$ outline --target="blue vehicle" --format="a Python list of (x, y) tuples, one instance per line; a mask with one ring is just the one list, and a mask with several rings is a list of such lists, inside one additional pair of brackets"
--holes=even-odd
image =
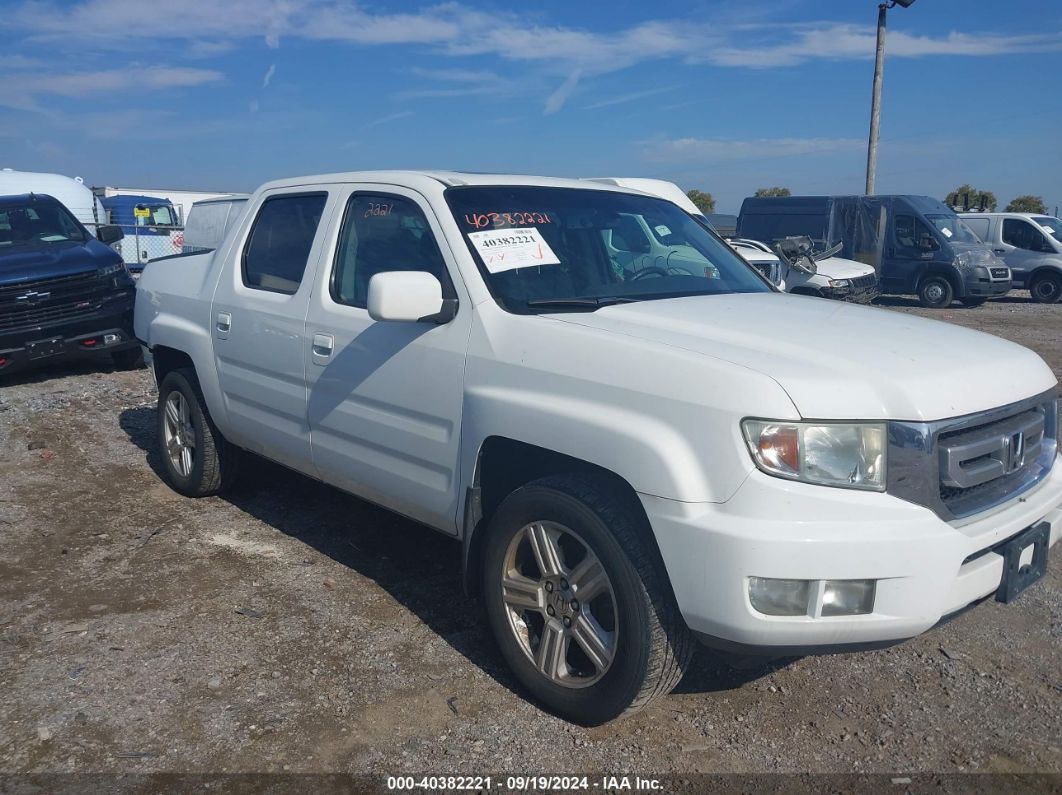
[(808, 236), (822, 249), (843, 243), (843, 257), (872, 265), (878, 275), (882, 293), (917, 296), (923, 307), (946, 308), (957, 298), (968, 307), (978, 306), (989, 298), (1004, 295), (1010, 290), (1011, 271), (948, 206), (931, 197), (906, 195), (875, 196), (803, 196), (744, 199), (737, 225), (738, 236), (772, 243), (788, 236)]
[(0, 377), (35, 363), (73, 354), (109, 354), (119, 368), (133, 368), (142, 362), (142, 352), (132, 330), (135, 284), (121, 258), (110, 246), (122, 238), (122, 231), (114, 225), (99, 226), (97, 239), (56, 199), (43, 193), (0, 197)]
[(183, 237), (177, 214), (173, 205), (168, 198), (140, 195), (118, 195), (101, 199), (101, 203), (107, 212), (109, 223), (122, 229), (125, 238), (116, 248), (131, 271), (139, 272), (147, 261), (181, 252)]

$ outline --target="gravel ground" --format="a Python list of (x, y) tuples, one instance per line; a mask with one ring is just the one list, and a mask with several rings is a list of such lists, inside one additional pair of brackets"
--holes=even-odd
[[(523, 697), (493, 645), (476, 604), (460, 594), (458, 544), (370, 505), (264, 462), (253, 462), (237, 491), (223, 498), (184, 500), (160, 482), (154, 438), (155, 394), (147, 372), (116, 372), (92, 362), (38, 370), (0, 383), (0, 772), (319, 772), (574, 773), (640, 771), (659, 774), (811, 772), (1061, 772), (1062, 694), (1062, 574), (1056, 562), (1042, 581), (1009, 607), (988, 601), (927, 634), (888, 650), (745, 665), (702, 650), (676, 693), (635, 717), (588, 730), (547, 715)], [(1062, 375), (1062, 306), (1033, 306), (1020, 294), (978, 308), (929, 313), (902, 299), (888, 300), (888, 307), (981, 329), (1032, 347)]]

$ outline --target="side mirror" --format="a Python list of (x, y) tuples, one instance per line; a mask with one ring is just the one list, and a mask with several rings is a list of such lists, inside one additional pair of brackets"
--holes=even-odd
[(114, 225), (102, 225), (97, 228), (96, 236), (98, 240), (106, 245), (110, 245), (124, 238), (124, 233), (120, 226)]
[(457, 299), (443, 299), (441, 282), (431, 273), (414, 271), (391, 271), (374, 274), (369, 281), (367, 306), (371, 319), (379, 321), (447, 323), (456, 315)]

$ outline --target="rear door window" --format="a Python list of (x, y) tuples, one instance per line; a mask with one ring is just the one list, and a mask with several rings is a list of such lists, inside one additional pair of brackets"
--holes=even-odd
[(327, 198), (327, 193), (308, 193), (304, 194), (275, 196), (266, 200), (259, 210), (243, 253), (242, 264), (243, 282), (247, 287), (286, 294), (295, 294), (301, 283)]

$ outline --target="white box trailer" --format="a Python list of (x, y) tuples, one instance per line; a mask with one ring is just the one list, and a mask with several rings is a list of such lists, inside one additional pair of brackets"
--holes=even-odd
[(106, 212), (91, 190), (85, 184), (81, 177), (70, 178), (59, 174), (19, 171), (9, 168), (2, 168), (0, 172), (0, 195), (16, 195), (28, 193), (36, 193), (49, 195), (61, 202), (82, 224), (95, 233), (99, 225), (108, 223)]

